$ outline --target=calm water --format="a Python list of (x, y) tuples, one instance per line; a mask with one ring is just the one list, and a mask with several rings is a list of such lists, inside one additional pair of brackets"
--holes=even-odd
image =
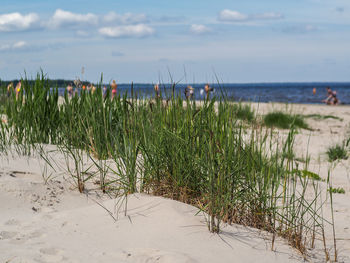
[[(212, 95), (217, 97), (224, 96), (231, 100), (238, 101), (267, 102), (278, 102), (301, 103), (313, 104), (322, 103), (321, 101), (326, 98), (326, 87), (330, 86), (332, 90), (337, 90), (337, 96), (340, 100), (342, 104), (350, 104), (350, 83), (271, 83), (267, 84), (228, 84), (212, 85), (214, 88)], [(153, 85), (151, 84), (134, 84), (134, 93), (141, 97), (147, 97), (154, 96)], [(204, 84), (193, 84), (195, 91), (195, 99), (199, 100), (204, 98), (204, 94), (203, 90)], [(118, 91), (121, 95), (127, 92), (130, 96), (131, 88), (131, 84), (119, 84)], [(161, 85), (161, 89), (163, 97), (167, 97), (171, 96), (172, 90), (171, 85)], [(175, 93), (184, 96), (184, 90), (186, 86), (180, 84), (175, 87)], [(60, 94), (64, 94), (64, 88), (60, 88)], [(316, 88), (316, 94), (313, 96), (313, 88)]]

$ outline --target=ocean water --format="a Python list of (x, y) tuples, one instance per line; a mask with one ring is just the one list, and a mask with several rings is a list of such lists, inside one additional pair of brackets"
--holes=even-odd
[[(233, 101), (269, 102), (295, 103), (308, 104), (321, 104), (323, 99), (327, 97), (326, 88), (328, 86), (333, 90), (337, 91), (337, 96), (341, 103), (342, 104), (350, 104), (350, 82), (348, 83), (268, 83), (246, 84), (214, 84), (210, 86), (214, 88), (211, 96), (224, 97)], [(133, 92), (139, 97), (148, 98), (154, 96), (153, 84), (133, 84)], [(204, 84), (191, 84), (195, 91), (194, 99), (199, 100), (204, 99), (205, 95), (203, 88), (204, 88)], [(118, 92), (123, 96), (126, 92), (130, 97), (131, 91), (131, 84), (118, 84)], [(173, 91), (172, 85), (160, 85), (160, 89), (163, 97), (170, 97)], [(175, 94), (179, 94), (184, 97), (184, 91), (187, 85), (179, 84), (174, 87)], [(64, 88), (59, 89), (61, 96), (64, 92)], [(313, 94), (314, 87), (316, 90), (316, 95)]]

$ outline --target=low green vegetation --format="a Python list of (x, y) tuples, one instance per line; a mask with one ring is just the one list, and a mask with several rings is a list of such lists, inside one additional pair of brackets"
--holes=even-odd
[(251, 107), (248, 105), (244, 105), (240, 103), (238, 104), (233, 104), (232, 109), (233, 114), (235, 118), (246, 121), (251, 122), (253, 122), (255, 119), (255, 114)]
[(277, 112), (271, 112), (267, 114), (263, 117), (263, 122), (266, 126), (270, 127), (274, 127), (284, 129), (289, 129), (292, 127), (298, 128), (309, 129), (309, 127), (302, 117), (299, 115), (294, 115), (286, 113), (279, 111), (275, 111)]
[(342, 188), (341, 187), (335, 188), (330, 187), (329, 190), (329, 192), (341, 194), (345, 194), (345, 190)]
[(0, 113), (1, 115), (4, 111), (5, 105), (6, 105), (7, 97), (6, 89), (2, 86), (0, 88)]
[(307, 170), (297, 170), (297, 169), (292, 172), (297, 173), (301, 176), (305, 178), (308, 178), (319, 181), (323, 179), (317, 174)]
[(328, 115), (314, 114), (310, 114), (308, 115), (304, 115), (301, 117), (307, 118), (311, 118), (317, 120), (332, 119), (338, 120), (342, 120), (342, 118), (332, 115)]
[[(207, 100), (200, 106), (193, 100), (186, 104), (182, 98), (173, 96), (164, 101), (160, 98), (150, 99), (139, 98), (134, 94), (130, 97), (124, 96), (111, 99), (108, 90), (106, 98), (102, 96), (101, 84), (97, 85), (95, 93), (84, 92), (70, 97), (66, 92), (60, 104), (57, 88), (51, 88), (47, 79), (41, 73), (35, 81), (22, 80), (23, 91), (17, 97), (13, 93), (8, 99), (4, 108), (8, 123), (1, 123), (0, 132), (0, 149), (5, 155), (11, 147), (23, 154), (30, 154), (34, 151), (40, 151), (40, 155), (51, 165), (54, 165), (43, 149), (43, 145), (56, 144), (58, 150), (69, 160), (73, 160), (74, 168), (69, 170), (77, 189), (83, 193), (89, 180), (97, 180), (102, 191), (124, 196), (137, 192), (153, 194), (181, 201), (196, 206), (208, 216), (208, 229), (213, 232), (220, 232), (221, 222), (236, 223), (258, 228), (286, 238), (292, 245), (304, 253), (324, 229), (317, 182), (308, 178), (319, 179), (318, 175), (297, 168), (294, 161), (288, 157), (293, 156), (294, 127), (309, 128), (301, 117), (280, 112), (271, 113), (265, 116), (264, 123), (269, 126), (291, 129), (285, 142), (273, 146), (273, 133), (251, 123), (254, 119), (254, 114), (249, 106), (233, 105), (226, 101)], [(83, 167), (85, 154), (92, 160), (99, 173), (91, 173), (91, 167)], [(314, 198), (307, 199), (303, 196), (307, 189), (309, 198), (314, 193)], [(113, 162), (113, 166), (107, 166), (106, 161)], [(249, 121), (243, 123), (237, 119)]]
[(331, 162), (338, 160), (345, 160), (349, 157), (348, 156), (347, 150), (344, 144), (340, 145), (341, 144), (337, 144), (334, 146), (329, 147), (326, 153), (328, 156), (328, 160)]
[(309, 163), (311, 158), (309, 157), (311, 156), (305, 156), (307, 157), (301, 156), (303, 157), (295, 157), (294, 160), (302, 163)]

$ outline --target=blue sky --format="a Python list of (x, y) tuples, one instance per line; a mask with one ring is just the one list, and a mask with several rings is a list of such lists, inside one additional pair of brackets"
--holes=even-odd
[[(73, 0), (50, 1), (36, 0), (1, 0), (0, 19), (0, 78), (8, 80), (20, 77), (26, 71), (29, 76), (33, 75), (41, 68), (52, 78), (60, 78), (71, 79), (77, 77), (96, 82), (103, 72), (105, 82), (114, 79), (120, 82), (146, 82), (169, 81), (169, 70), (175, 81), (190, 82), (215, 82), (215, 73), (222, 82), (272, 82), (295, 81), (350, 81), (350, 0), (253, 0), (237, 1), (179, 0), (175, 1), (155, 0), (118, 1), (106, 0), (93, 1)], [(80, 73), (84, 66), (84, 76)]]

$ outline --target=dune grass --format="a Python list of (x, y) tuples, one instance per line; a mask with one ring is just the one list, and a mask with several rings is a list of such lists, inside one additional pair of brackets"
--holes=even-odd
[(274, 111), (276, 112), (271, 112), (267, 114), (263, 117), (263, 122), (266, 126), (271, 127), (275, 127), (283, 129), (290, 129), (292, 126), (296, 128), (309, 129), (310, 129), (306, 122), (304, 120), (300, 115), (294, 115), (287, 113), (286, 113), (279, 111)]
[[(308, 245), (314, 242), (317, 233), (324, 231), (319, 206), (323, 205), (319, 198), (317, 183), (308, 172), (300, 171), (288, 156), (293, 156), (294, 127), (308, 128), (306, 124), (297, 117), (278, 112), (265, 116), (265, 124), (291, 129), (286, 141), (280, 145), (269, 143), (272, 133), (260, 127), (249, 127), (236, 120), (254, 121), (254, 114), (249, 106), (234, 105), (224, 100), (207, 99), (200, 106), (193, 101), (185, 101), (180, 97), (171, 96), (166, 103), (161, 98), (151, 99), (138, 98), (131, 89), (132, 97), (119, 96), (114, 99), (103, 98), (100, 84), (95, 93), (82, 92), (80, 96), (69, 97), (66, 92), (62, 105), (58, 103), (58, 93), (57, 88), (50, 89), (47, 80), (43, 74), (39, 74), (34, 85), (23, 79), (24, 90), (17, 99), (13, 93), (6, 104), (5, 111), (8, 118), (8, 124), (1, 123), (1, 150), (5, 152), (8, 147), (18, 146), (22, 153), (29, 154), (40, 144), (55, 144), (60, 152), (66, 156), (68, 169), (80, 192), (84, 192), (86, 183), (97, 176), (102, 192), (114, 191), (125, 196), (137, 192), (142, 192), (166, 197), (184, 202), (195, 206), (208, 215), (208, 229), (213, 232), (220, 232), (221, 222), (237, 223), (262, 229), (285, 238), (295, 247), (305, 254)], [(90, 173), (90, 167), (84, 168), (84, 155), (88, 155), (99, 172), (96, 174)], [(306, 190), (315, 189), (313, 198), (307, 200), (304, 196)], [(106, 166), (106, 160), (113, 162), (113, 166)], [(112, 178), (106, 178), (107, 172), (112, 173)], [(68, 160), (73, 160), (72, 167), (68, 165)]]
[(6, 90), (5, 88), (0, 86), (1, 87), (0, 90), (0, 113), (1, 115), (4, 111), (4, 108), (6, 104), (7, 98)]
[(335, 193), (341, 194), (345, 194), (345, 192), (344, 188), (338, 187), (339, 188), (334, 188), (330, 187), (329, 190), (330, 192)]
[(301, 115), (305, 118), (311, 118), (317, 120), (333, 119), (338, 120), (343, 120), (342, 118), (332, 115), (328, 115), (314, 114), (311, 114), (307, 115)]
[(348, 156), (347, 150), (344, 144), (340, 145), (341, 144), (337, 144), (334, 146), (329, 147), (326, 153), (328, 157), (328, 160), (331, 162), (338, 160), (345, 160), (349, 157)]
[(310, 171), (303, 169), (305, 170), (297, 170), (297, 169), (293, 171), (296, 173), (298, 173), (305, 178), (307, 177), (312, 179), (315, 180), (319, 181), (323, 179), (317, 174)]
[(244, 105), (240, 103), (236, 104), (233, 104), (232, 106), (232, 110), (235, 118), (249, 122), (251, 122), (255, 121), (255, 114), (250, 105)]

